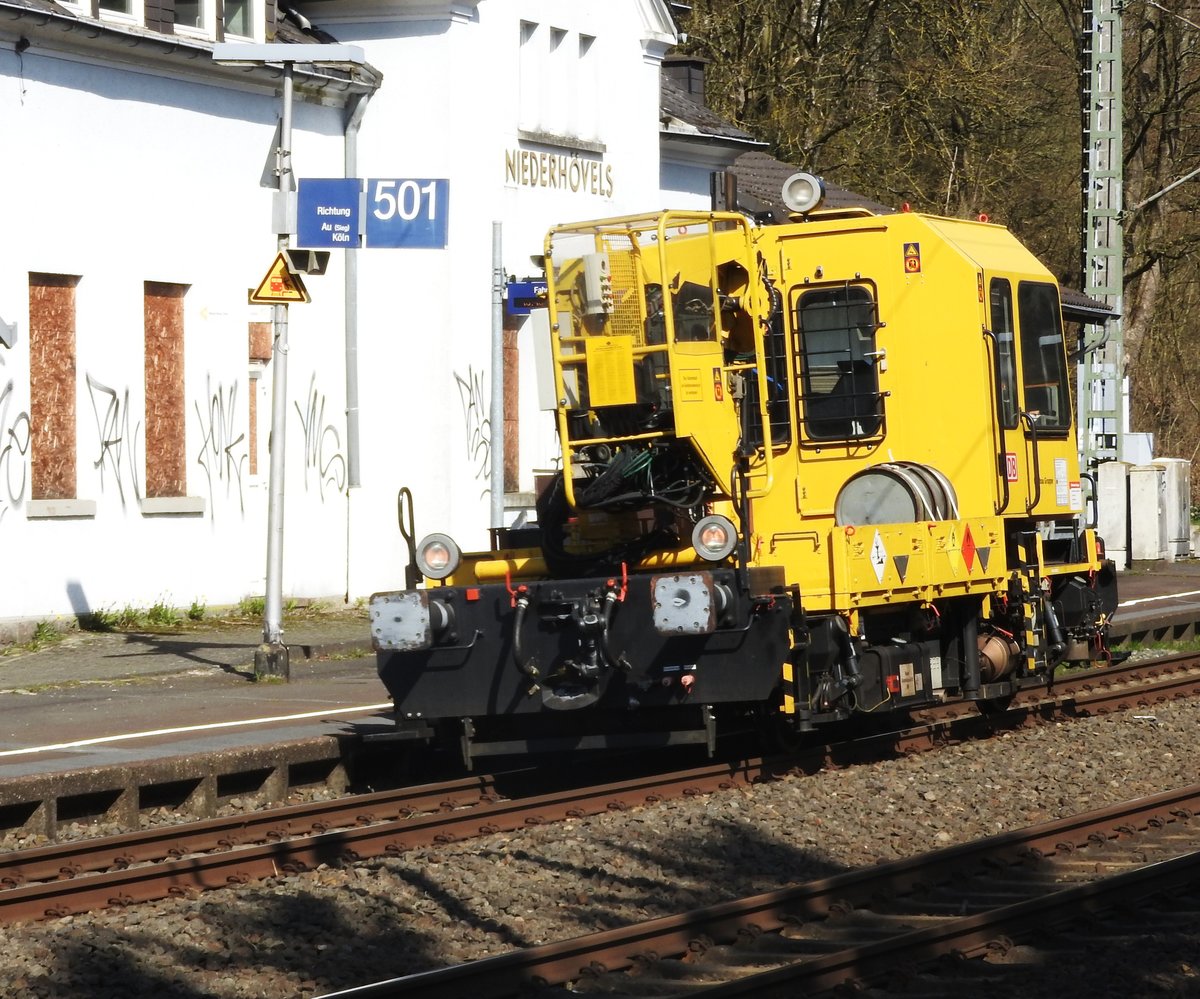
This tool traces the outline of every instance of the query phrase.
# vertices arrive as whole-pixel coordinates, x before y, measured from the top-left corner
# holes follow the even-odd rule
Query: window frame
[[[1024,386],[1018,376],[1016,349],[1017,342],[1016,313],[1012,290],[1012,283],[1008,278],[993,276],[989,282],[989,327],[996,340],[997,412],[1001,427],[1006,430],[1016,430],[1019,424],[1021,407],[1016,389]],[[1002,330],[997,319],[997,293],[1002,287],[1006,295],[1007,319],[1007,330]],[[1003,392],[1006,376],[1010,387],[1007,400]],[[1003,339],[1007,334],[1007,348]]]
[[[164,33],[174,33],[183,37],[214,41],[229,39],[262,42],[266,40],[265,12],[262,0],[198,0],[203,23],[199,26],[183,24],[174,19],[169,25],[155,21],[166,12],[151,4],[148,11],[147,0],[127,0],[130,9],[126,11],[110,9],[100,5],[107,0],[63,0],[64,4],[85,16],[116,24],[149,28]],[[229,6],[234,2],[245,3],[248,33],[231,30]],[[173,4],[169,9],[173,17],[178,10]]]
[[[1021,358],[1020,372],[1024,412],[1032,416],[1036,412],[1033,423],[1039,436],[1066,436],[1072,431],[1073,405],[1066,353],[1066,342],[1058,288],[1053,282],[1022,280],[1017,284],[1016,315]],[[1044,409],[1031,407],[1031,389],[1058,393],[1055,422],[1044,422]],[[1035,324],[1032,319],[1035,303],[1025,295],[1034,291],[1047,294],[1050,298],[1042,297],[1042,304],[1051,306],[1048,313],[1052,328],[1048,335],[1044,325]],[[1052,371],[1048,362],[1053,359]]]
[[[802,444],[809,446],[853,445],[881,439],[886,433],[884,393],[880,390],[877,333],[880,328],[878,289],[873,280],[861,279],[797,286],[791,288],[788,312],[794,343],[797,414]],[[817,295],[830,295],[846,291],[847,302],[835,308],[867,307],[870,320],[870,337],[865,349],[855,352],[852,335],[864,327],[847,325],[809,332],[843,333],[848,367],[843,369],[842,362],[836,362],[839,373],[827,392],[814,391],[812,357],[837,352],[829,349],[811,350],[806,340],[803,318],[805,300]],[[835,400],[835,392],[850,401],[853,412],[843,415],[812,416],[814,400]],[[860,428],[846,433],[813,433],[813,423],[830,424],[843,420]],[[861,412],[862,403],[873,398],[872,413]],[[847,380],[852,391],[839,393],[838,388]],[[858,302],[849,301],[855,292],[865,296]],[[864,389],[857,378],[869,378],[869,385]]]
[[[145,26],[145,0],[127,0],[129,7],[129,11],[109,9],[103,6],[106,0],[87,0],[77,5],[85,12],[98,19],[128,25]]]

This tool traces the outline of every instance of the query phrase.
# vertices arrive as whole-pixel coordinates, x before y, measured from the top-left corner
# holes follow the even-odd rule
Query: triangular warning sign
[[[310,301],[310,297],[299,275],[292,273],[288,268],[286,256],[280,252],[271,267],[255,291],[250,294],[248,302],[256,304],[285,304]]]
[[[902,584],[905,582],[909,560],[909,555],[897,555],[893,557],[893,563]]]

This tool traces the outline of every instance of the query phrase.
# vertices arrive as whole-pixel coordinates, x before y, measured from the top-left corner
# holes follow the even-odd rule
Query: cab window
[[[1015,330],[1011,284],[1007,279],[992,278],[990,285],[991,330],[996,339],[997,349],[997,373],[999,400],[999,413],[1002,426],[1006,429],[1015,429],[1018,423],[1016,358],[1014,340]]]
[[[1020,332],[1021,362],[1025,409],[1033,419],[1038,430],[1067,431],[1071,424],[1070,399],[1066,371],[1066,360],[1059,299],[1056,287],[1048,283],[1020,282],[1018,286],[1018,320]]]
[[[872,295],[865,286],[847,286],[809,290],[799,297],[795,318],[800,337],[802,364],[800,392],[807,436],[814,440],[845,440],[871,437],[880,433],[883,422],[875,356],[876,310]]]

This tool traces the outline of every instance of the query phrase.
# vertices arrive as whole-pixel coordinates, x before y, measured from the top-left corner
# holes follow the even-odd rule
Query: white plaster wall
[[[22,413],[29,412],[28,273],[32,271],[81,275],[76,291],[77,498],[97,504],[94,518],[29,520],[29,457],[11,449],[0,467],[0,618],[43,617],[81,611],[151,606],[155,602],[225,604],[262,590],[269,399],[260,400],[259,476],[248,475],[248,322],[260,309],[247,305],[247,290],[261,279],[274,257],[275,240],[270,230],[270,193],[257,186],[275,122],[271,103],[248,94],[47,54],[33,47],[18,66],[10,50],[0,51],[0,127],[7,148],[22,153],[3,157],[6,233],[0,277],[0,316],[20,327],[17,348],[0,350],[0,436],[9,445]],[[145,483],[143,281],[185,283],[186,491],[205,500],[202,516],[142,516],[139,503]],[[285,591],[305,595],[344,592],[345,503],[334,488],[320,496],[311,462],[306,463],[301,414],[290,404]],[[342,307],[339,264],[314,292],[314,304],[294,307],[289,397],[344,436],[344,391],[339,352]],[[298,106],[296,160],[317,173],[341,169],[341,143],[335,111]]]
[[[359,594],[402,585],[404,556],[396,525],[396,490],[405,484],[414,490],[417,535],[447,530],[466,548],[486,546],[489,505],[493,221],[501,221],[504,271],[521,278],[534,272],[529,256],[542,253],[546,229],[557,223],[658,208],[658,63],[644,56],[641,26],[632,5],[544,0],[485,0],[472,19],[357,21],[322,13],[323,22],[341,40],[361,45],[386,78],[363,120],[359,159],[363,177],[447,177],[450,182],[449,244],[446,251],[365,250],[360,253],[360,375],[363,488],[351,501],[351,589]],[[602,165],[612,167],[612,196],[512,182],[506,171],[506,153],[522,149],[570,154],[570,150],[520,141],[518,49],[521,19],[594,36],[604,95],[596,114]],[[551,466],[558,450],[551,417],[538,412],[528,329],[520,331],[521,489],[533,490],[533,469]]]
[[[685,210],[707,210],[711,209],[710,171],[726,168],[737,154],[731,151],[728,159],[719,163],[709,164],[687,164],[665,159],[661,163],[660,182],[664,207]]]
[[[245,301],[275,257],[270,192],[259,186],[279,106],[277,97],[50,54],[34,46],[19,61],[9,48],[0,49],[0,131],[11,154],[0,157],[0,189],[6,190],[5,237],[0,243],[0,318],[19,324],[19,345],[0,349],[0,452],[29,411],[28,272],[81,274],[77,294],[77,497],[97,502],[93,518],[29,520],[29,456],[11,448],[0,467],[0,621],[157,603],[219,605],[263,592],[273,363],[250,380],[246,324],[270,313]],[[467,547],[486,543],[491,384],[492,222],[503,222],[504,271],[522,278],[551,224],[664,207],[659,185],[657,49],[647,57],[638,5],[566,0],[482,0],[468,17],[335,18],[323,3],[317,20],[345,42],[359,44],[386,79],[365,113],[359,146],[360,177],[447,177],[451,183],[448,249],[359,251],[359,376],[362,487],[345,494],[344,256],[334,251],[327,275],[307,279],[313,302],[290,307],[283,582],[284,597],[361,596],[402,585],[405,554],[396,523],[396,491],[407,485],[416,497],[416,534],[448,529]],[[505,151],[547,149],[520,142],[517,51],[522,18],[595,36],[602,95],[595,126],[613,181],[611,196],[516,183],[506,176]],[[143,517],[138,501],[144,479],[143,286],[145,280],[186,283],[186,434],[188,494],[205,500],[203,515]],[[337,177],[343,173],[342,111],[295,102],[293,161],[297,177]],[[529,331],[521,330],[521,487],[532,490],[532,470],[551,465],[558,450],[550,417],[537,411]],[[248,397],[258,395],[258,475],[248,474]],[[101,445],[109,404],[122,435],[120,447]]]

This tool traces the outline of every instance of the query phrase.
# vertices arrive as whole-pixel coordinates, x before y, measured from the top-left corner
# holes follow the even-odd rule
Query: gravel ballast
[[[303,997],[626,924],[886,861],[1193,783],[1200,778],[1200,703],[1183,701],[1028,730],[903,758],[472,840],[185,898],[9,927],[0,939],[0,995],[7,997],[123,997],[136,994],[193,997]],[[1200,994],[1178,990],[1176,983],[1154,994]]]

